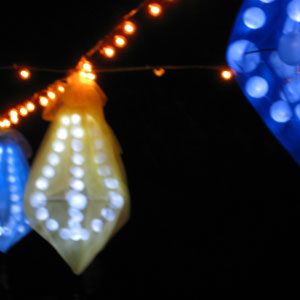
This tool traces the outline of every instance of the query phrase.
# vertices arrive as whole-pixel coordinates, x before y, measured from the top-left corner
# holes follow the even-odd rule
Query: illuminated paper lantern
[[[127,221],[129,213],[129,199],[125,175],[120,157],[121,150],[115,137],[105,120],[103,113],[103,108],[106,98],[100,87],[92,80],[76,72],[68,78],[63,94],[48,105],[44,113],[45,118],[53,121],[46,134],[33,164],[25,195],[25,210],[31,226],[55,248],[76,274],[81,273],[104,246],[115,232]]]
[[[0,130],[0,193],[1,191],[0,200],[0,251],[5,253],[8,250],[21,239],[29,233],[31,229],[29,226],[24,213],[23,204],[23,199],[25,187],[29,173],[29,167],[26,156],[30,156],[30,148],[23,136],[15,130]]]
[[[244,93],[271,131],[297,162],[300,164],[300,68],[300,0],[245,0],[241,8],[234,26],[227,53],[227,60],[229,65],[234,71],[237,80]]]

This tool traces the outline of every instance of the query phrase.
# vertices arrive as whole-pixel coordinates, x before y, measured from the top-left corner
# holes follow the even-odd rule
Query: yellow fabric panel
[[[127,220],[129,216],[129,198],[125,173],[120,156],[121,149],[111,129],[104,119],[103,108],[106,98],[99,86],[93,81],[81,80],[77,73],[71,76],[67,83],[65,93],[51,106],[45,112],[46,117],[53,120],[44,138],[33,164],[25,195],[25,209],[30,225],[56,249],[76,274],[81,273],[105,245],[111,237]]]

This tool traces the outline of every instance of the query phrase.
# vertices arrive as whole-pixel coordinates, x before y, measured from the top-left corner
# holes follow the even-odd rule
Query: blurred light
[[[160,14],[161,16],[162,10],[162,6],[160,4],[154,3],[152,3],[148,5],[148,9],[149,13],[150,14],[155,17],[159,16]]]
[[[58,88],[58,92],[59,90],[62,94],[65,90],[65,88],[63,86],[58,86],[57,90]]]
[[[4,119],[3,122],[4,127],[8,127],[6,128],[10,127],[11,124],[9,120],[8,119]]]
[[[22,116],[26,116],[28,114],[28,110],[24,107],[21,107],[19,110],[19,111]]]
[[[21,70],[20,68],[19,74],[22,79],[29,79],[30,77],[30,71],[28,69],[22,68]]]
[[[120,35],[115,35],[114,39],[115,43],[116,46],[121,48],[127,45],[125,44],[127,43],[125,37],[124,37]]]
[[[104,55],[110,58],[111,58],[115,55],[115,51],[113,47],[109,46],[105,47],[104,46],[103,51]]]
[[[91,72],[92,70],[92,66],[89,62],[85,62],[82,67],[83,71],[87,72]]]
[[[27,102],[26,107],[29,112],[31,112],[35,109],[35,105],[31,102]]]
[[[10,119],[13,124],[17,124],[19,121],[18,116],[11,116]]]
[[[123,28],[125,33],[129,34],[133,34],[136,30],[136,29],[135,25],[131,22],[130,21],[126,21]]]
[[[52,100],[54,100],[56,97],[55,93],[51,91],[48,91],[47,96]]]
[[[165,74],[165,70],[162,68],[157,68],[153,69],[153,72],[156,76],[161,77]]]
[[[13,109],[9,111],[9,116],[12,117],[17,117],[18,115],[18,113],[16,109]]]
[[[39,98],[39,101],[40,105],[45,107],[46,106],[47,106],[49,101],[48,100],[46,97],[42,96]]]
[[[221,76],[224,78],[222,79],[228,80],[232,79],[232,72],[227,70],[223,70],[225,71],[222,71]]]
[[[86,76],[88,79],[93,80],[96,78],[95,74],[91,73],[88,73]]]

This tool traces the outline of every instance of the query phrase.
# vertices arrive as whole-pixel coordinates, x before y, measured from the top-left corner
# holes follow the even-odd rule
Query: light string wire
[[[124,16],[118,24],[106,35],[101,39],[89,50],[82,56],[75,68],[61,68],[61,69],[41,67],[22,67],[15,64],[11,66],[0,66],[0,71],[11,70],[18,70],[19,75],[22,79],[26,79],[30,78],[30,71],[44,72],[63,73],[69,74],[75,71],[79,71],[81,76],[88,80],[93,80],[96,78],[95,73],[133,72],[152,70],[155,75],[159,77],[163,76],[166,70],[186,70],[191,69],[214,70],[222,71],[222,77],[227,80],[231,79],[232,75],[231,71],[227,68],[223,66],[201,65],[166,65],[152,66],[148,65],[144,66],[102,68],[98,67],[94,69],[89,60],[97,53],[108,58],[113,58],[118,49],[125,47],[129,38],[136,32],[136,25],[133,19],[140,11],[148,10],[148,14],[155,18],[160,16],[164,8],[179,0],[145,0]],[[20,117],[25,117],[35,110],[36,106],[46,107],[52,101],[56,100],[57,94],[64,93],[67,77],[57,80],[41,91],[36,93],[24,102],[9,110],[9,112],[0,116],[0,128],[8,128],[19,123]]]

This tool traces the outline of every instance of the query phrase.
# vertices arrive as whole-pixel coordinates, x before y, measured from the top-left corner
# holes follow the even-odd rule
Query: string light
[[[111,58],[115,56],[115,49],[111,46],[107,46],[103,48],[102,51],[105,56],[109,58]]]
[[[162,6],[160,4],[156,3],[152,3],[148,5],[148,10],[149,14],[155,17],[159,17],[157,16],[161,15],[162,11]]]
[[[61,86],[57,86],[59,87],[57,88],[59,92],[63,93],[65,90],[65,88],[64,87],[60,85]]]
[[[19,74],[21,78],[25,80],[30,78],[30,74],[31,75],[29,70],[25,68],[23,68],[19,70]]]
[[[21,116],[26,116],[28,114],[28,110],[24,107],[20,107],[19,111]]]
[[[56,94],[54,92],[50,91],[48,91],[47,94],[48,98],[51,98],[49,99],[54,100],[56,98]]]
[[[116,46],[121,48],[125,47],[127,42],[125,37],[120,35],[115,35],[114,40]]]
[[[11,122],[7,119],[4,119],[2,123],[3,123],[3,127],[5,128],[9,128],[11,126]]]
[[[39,99],[39,101],[40,105],[44,107],[48,105],[49,101],[48,98],[44,97],[45,96],[41,96]]]
[[[29,112],[31,112],[35,110],[35,105],[31,102],[27,102],[26,107]]]
[[[228,80],[232,79],[232,72],[228,70],[223,70],[221,74],[221,76],[224,78],[222,79]]]
[[[127,20],[124,24],[123,29],[126,34],[132,34],[136,31],[136,27],[132,22],[128,21]]]

